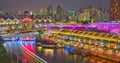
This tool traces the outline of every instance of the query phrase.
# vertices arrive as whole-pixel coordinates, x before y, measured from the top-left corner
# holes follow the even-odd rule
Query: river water
[[[40,46],[36,46],[34,41],[26,41],[22,42],[23,45],[33,53],[37,55],[48,62],[49,63],[114,63],[113,61],[107,60],[93,56],[87,57],[83,57],[80,55],[70,55],[68,52],[69,49],[67,48],[51,49],[47,48],[43,48]],[[16,63],[34,63],[33,60],[29,60],[31,59],[27,56],[26,56],[24,52],[23,53],[24,48],[21,48],[20,43],[20,41],[6,41],[4,44],[5,47],[7,52],[15,62]]]

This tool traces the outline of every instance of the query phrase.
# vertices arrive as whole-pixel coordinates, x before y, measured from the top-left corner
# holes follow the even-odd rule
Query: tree
[[[39,34],[43,34],[44,32],[44,30],[38,30],[38,31]]]

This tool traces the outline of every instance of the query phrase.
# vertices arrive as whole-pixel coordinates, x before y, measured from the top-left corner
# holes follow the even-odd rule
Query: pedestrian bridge
[[[35,41],[36,38],[34,34],[4,34],[6,35],[1,35],[1,38],[5,41]]]

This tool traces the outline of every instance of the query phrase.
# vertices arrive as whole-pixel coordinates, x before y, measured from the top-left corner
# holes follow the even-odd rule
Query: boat
[[[41,46],[44,48],[58,48],[57,45],[53,45],[47,44],[42,44]]]
[[[86,56],[90,56],[90,54],[80,50],[69,50],[69,54],[73,54],[71,55],[76,54],[81,55],[85,57]]]
[[[60,48],[55,44],[46,44],[36,43],[37,46],[42,46],[42,48]]]

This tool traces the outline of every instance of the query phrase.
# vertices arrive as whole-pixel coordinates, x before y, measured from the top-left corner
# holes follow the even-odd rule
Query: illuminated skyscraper
[[[24,13],[24,15],[29,15],[31,13],[29,11],[25,10]]]
[[[59,5],[57,7],[57,14],[59,15],[63,15],[64,13],[64,12],[63,8]]]
[[[47,9],[47,14],[50,16],[54,15],[53,14],[53,6],[49,5]]]
[[[40,15],[47,15],[47,9],[41,8],[39,12],[40,12]]]
[[[59,5],[57,6],[56,15],[56,20],[61,21],[62,20],[64,16],[63,17],[64,13],[64,9]]]
[[[111,0],[110,3],[110,19],[111,21],[115,20],[116,21],[120,21],[120,0]]]
[[[0,15],[4,14],[3,13],[2,9],[1,11],[0,9]]]

